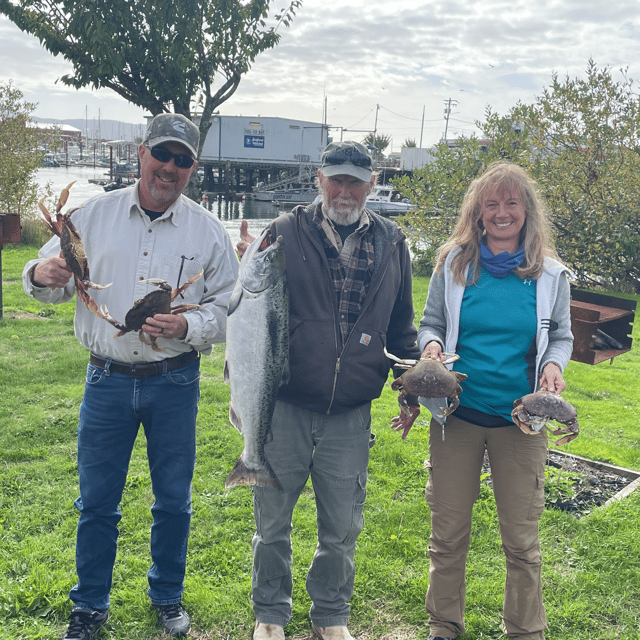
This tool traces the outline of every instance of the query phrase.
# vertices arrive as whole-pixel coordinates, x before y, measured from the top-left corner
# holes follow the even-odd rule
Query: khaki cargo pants
[[[465,567],[470,539],[472,508],[479,494],[483,457],[486,448],[489,457],[503,549],[506,556],[506,577],[504,595],[503,615],[506,632],[509,637],[542,640],[547,626],[541,588],[541,554],[538,536],[538,521],[544,507],[544,477],[547,448],[547,431],[533,435],[524,434],[516,425],[497,428],[483,428],[450,416],[447,420],[442,441],[442,428],[437,422],[431,421],[429,449],[429,478],[426,490],[426,500],[431,510],[430,567],[426,605],[432,636],[454,637],[465,632],[464,617],[466,588]]]

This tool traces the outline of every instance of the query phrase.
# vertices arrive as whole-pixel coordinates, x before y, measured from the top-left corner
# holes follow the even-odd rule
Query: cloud
[[[395,150],[408,137],[419,139],[422,129],[426,145],[439,141],[444,131],[444,102],[450,99],[458,101],[448,126],[450,135],[479,133],[472,122],[483,119],[486,106],[504,114],[519,101],[532,102],[551,81],[554,71],[560,76],[583,77],[590,57],[599,66],[630,67],[630,75],[637,74],[640,6],[636,0],[618,0],[604,4],[601,0],[486,0],[482,3],[465,0],[393,0],[305,0],[288,28],[280,27],[280,45],[260,55],[242,81],[237,92],[221,108],[222,114],[290,117],[320,122],[326,98],[329,123],[337,128],[333,134],[360,137],[373,128],[392,136]],[[109,91],[74,91],[54,81],[71,70],[71,65],[43,50],[39,43],[0,16],[0,82],[12,77],[29,100],[40,102],[37,115],[63,118],[90,110],[89,118],[100,109],[104,118],[133,118],[125,121],[141,123],[144,113]]]

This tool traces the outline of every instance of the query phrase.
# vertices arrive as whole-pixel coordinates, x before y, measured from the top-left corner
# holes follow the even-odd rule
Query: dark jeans
[[[171,604],[181,601],[191,514],[191,483],[195,461],[195,426],[199,396],[199,361],[160,375],[139,379],[109,371],[89,364],[78,430],[78,461],[80,496],[75,503],[80,515],[77,533],[76,556],[78,583],[70,592],[70,598],[76,604],[93,610],[104,611],[108,608],[121,514],[119,506],[126,480],[130,458],[140,424],[144,427],[147,443],[147,453],[155,501],[152,507],[151,550],[152,564],[148,572],[149,595],[153,604]]]

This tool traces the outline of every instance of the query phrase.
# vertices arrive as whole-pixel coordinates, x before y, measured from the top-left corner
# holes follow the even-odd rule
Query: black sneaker
[[[78,607],[74,607],[69,616],[70,623],[66,633],[61,640],[91,640],[106,621],[108,617],[108,611],[103,612],[95,611]]]
[[[159,622],[165,632],[174,637],[182,637],[189,631],[190,625],[190,618],[181,603],[164,605],[154,605],[157,613]]]

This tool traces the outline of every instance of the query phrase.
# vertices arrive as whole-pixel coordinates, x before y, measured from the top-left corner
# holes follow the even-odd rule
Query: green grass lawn
[[[77,496],[76,427],[88,355],[73,336],[73,303],[52,307],[25,297],[21,287],[21,269],[37,251],[19,246],[2,250],[4,318],[0,325],[0,639],[56,639],[62,635],[70,605],[67,594],[75,582],[74,556],[77,513],[72,503]],[[371,454],[365,529],[358,543],[356,584],[350,627],[359,640],[425,640],[429,636],[424,605],[428,576],[429,511],[423,498],[427,475],[423,468],[428,446],[428,413],[426,409],[406,441],[387,426],[397,411],[396,395],[387,387],[373,408],[373,429],[378,438]],[[249,639],[254,623],[249,599],[253,526],[251,491],[243,487],[225,492],[224,479],[242,450],[242,438],[228,423],[228,388],[221,380],[225,346],[217,344],[211,357],[203,358],[200,411],[198,418],[198,458],[193,488],[194,512],[184,601],[192,616],[194,638]],[[640,640],[640,491],[627,498],[580,519],[558,511],[546,510],[539,523],[544,557],[544,592],[549,622],[548,640]],[[563,449],[586,457],[640,470],[639,348],[640,324],[635,322],[633,351],[595,366],[571,362],[566,372],[568,387],[564,397],[577,406],[581,435]],[[160,638],[146,592],[152,496],[142,434],[137,442],[122,503],[123,516],[112,594],[112,614],[105,636],[115,640]],[[461,639],[500,638],[504,566],[491,490],[484,486],[475,508],[467,577],[467,632]],[[315,509],[312,491],[307,487],[294,514],[294,617],[285,632],[299,640],[310,637],[309,605],[303,582],[315,547]],[[415,305],[419,319],[426,296],[428,279],[415,279]]]

